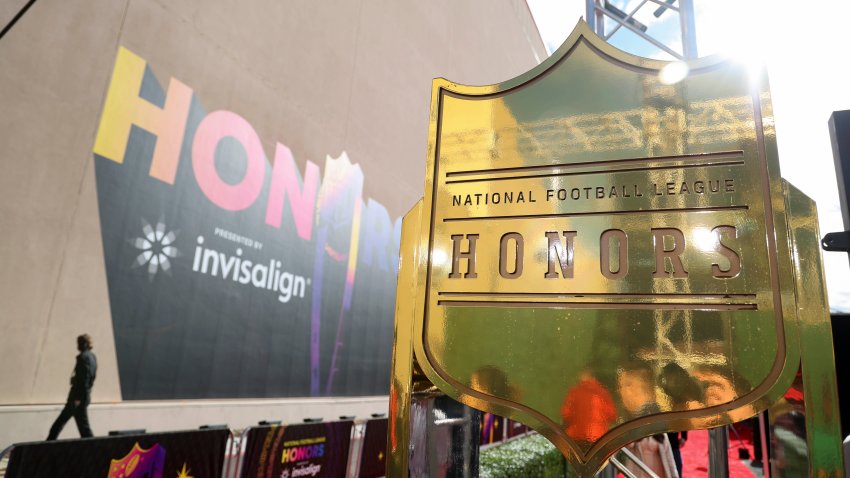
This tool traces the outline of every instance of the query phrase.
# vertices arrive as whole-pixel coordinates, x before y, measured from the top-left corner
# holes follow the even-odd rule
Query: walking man
[[[59,416],[51,427],[47,440],[55,440],[58,436],[69,419],[73,416],[80,434],[84,438],[93,436],[89,423],[87,412],[87,408],[91,400],[91,391],[96,376],[97,366],[96,355],[91,351],[93,347],[91,338],[87,333],[77,337],[77,347],[80,352],[77,356],[74,371],[70,381],[71,387],[66,404]]]

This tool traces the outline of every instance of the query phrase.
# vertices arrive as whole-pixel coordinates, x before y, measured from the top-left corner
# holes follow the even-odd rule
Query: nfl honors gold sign
[[[581,22],[566,43],[540,66],[513,80],[490,86],[463,86],[438,78],[433,85],[429,146],[424,198],[405,218],[399,281],[392,403],[394,414],[403,418],[418,369],[441,391],[470,406],[522,421],[552,440],[582,476],[595,472],[613,452],[635,439],[663,431],[713,427],[741,420],[765,409],[789,388],[800,362],[794,270],[784,189],[778,166],[769,89],[764,74],[756,77],[743,65],[708,59],[676,64],[635,57],[609,46]],[[396,419],[391,428],[390,447],[410,429]],[[415,357],[403,350],[410,339]]]

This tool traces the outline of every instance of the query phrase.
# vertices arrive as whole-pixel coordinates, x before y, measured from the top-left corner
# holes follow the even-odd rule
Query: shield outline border
[[[462,85],[442,78],[433,79],[424,195],[421,205],[422,211],[415,257],[415,270],[410,278],[415,290],[414,304],[413,345],[416,361],[428,378],[442,391],[468,406],[517,420],[531,427],[551,441],[582,475],[595,472],[603,466],[608,457],[627,444],[640,438],[660,432],[710,428],[733,423],[765,409],[784,394],[793,381],[800,361],[797,309],[791,253],[789,221],[786,216],[773,123],[764,119],[773,117],[766,72],[762,70],[759,80],[751,86],[757,139],[758,156],[761,163],[768,252],[773,285],[777,341],[777,354],[767,378],[750,392],[729,403],[688,411],[659,413],[627,421],[611,429],[584,454],[569,438],[540,413],[524,405],[484,394],[464,387],[447,375],[443,375],[430,359],[424,333],[427,315],[430,268],[430,245],[432,241],[434,214],[435,171],[439,149],[440,122],[443,96],[446,92],[465,97],[482,97],[505,94],[532,82],[567,59],[572,51],[583,42],[603,60],[614,63],[621,67],[657,73],[670,62],[639,57],[617,49],[595,34],[581,18],[573,31],[556,52],[531,70],[501,83],[479,86]],[[692,73],[723,67],[727,62],[716,56],[686,62]]]

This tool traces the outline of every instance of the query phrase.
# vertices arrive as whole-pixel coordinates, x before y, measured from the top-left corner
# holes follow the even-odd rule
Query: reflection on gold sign
[[[764,81],[753,84],[745,67],[702,60],[690,64],[691,75],[676,85],[663,85],[657,77],[664,62],[637,58],[611,48],[581,24],[556,54],[531,72],[503,84],[475,88],[435,80],[427,178],[419,228],[422,240],[407,236],[402,248],[419,248],[413,341],[418,363],[429,379],[442,390],[468,405],[528,423],[553,441],[582,473],[595,471],[611,453],[635,438],[666,430],[715,426],[749,417],[783,392],[795,372],[799,354],[793,322],[794,304],[784,205],[775,148],[769,92]]]
[[[483,129],[445,135],[443,139],[445,146],[459,149],[462,144],[471,145],[463,152],[468,155],[479,154],[486,146],[486,138],[496,134],[504,137],[513,136],[515,141],[522,144],[523,153],[529,156],[545,157],[555,151],[606,151],[620,149],[625,146],[636,148],[646,147],[647,138],[646,131],[657,133],[659,129],[674,126],[690,135],[714,138],[720,137],[732,142],[752,132],[752,105],[749,98],[728,98],[717,101],[693,102],[686,118],[683,110],[661,110],[649,107],[639,107],[629,111],[585,114],[561,118],[547,119],[514,127],[507,127],[495,132]],[[475,146],[482,149],[474,151]]]

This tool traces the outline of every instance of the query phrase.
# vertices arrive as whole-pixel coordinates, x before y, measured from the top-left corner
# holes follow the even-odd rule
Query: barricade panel
[[[378,478],[386,475],[386,455],[388,422],[388,418],[381,419],[369,420],[366,425],[361,451],[358,478]]]
[[[337,422],[258,427],[251,428],[247,434],[247,442],[240,476],[244,478],[276,478],[284,476],[291,478],[296,478],[300,476],[313,478],[346,476],[353,421],[341,421]]]
[[[188,476],[221,478],[226,446],[230,431],[226,429],[160,433],[18,444],[13,449],[5,478],[29,478],[43,476],[94,478],[124,478],[173,476]]]

